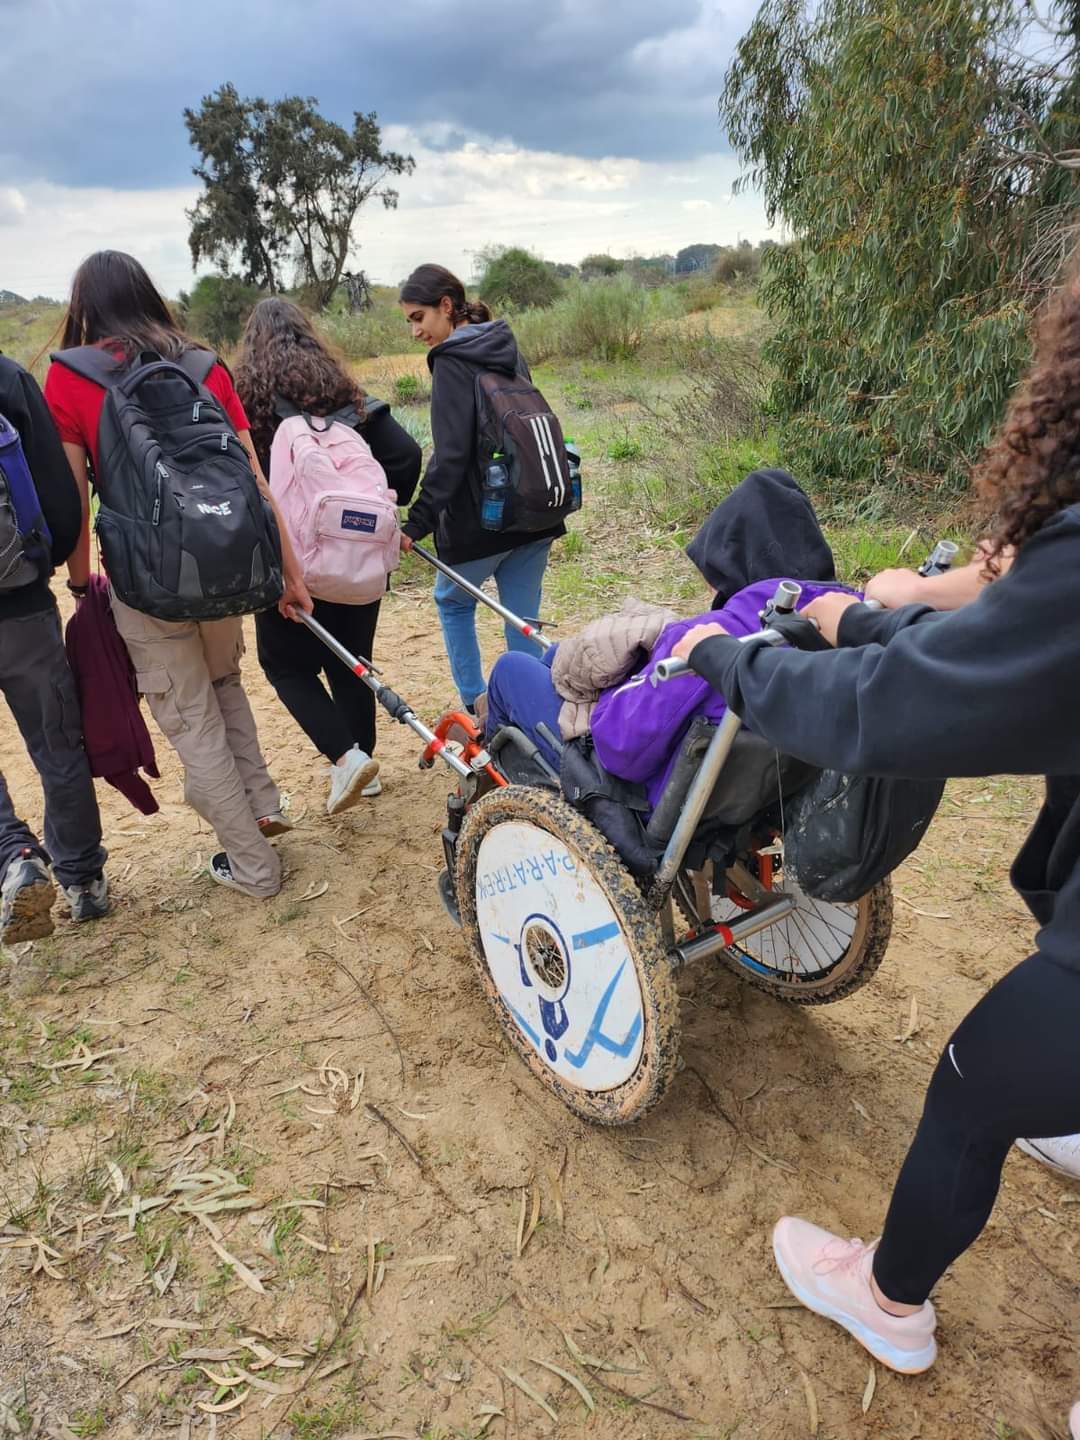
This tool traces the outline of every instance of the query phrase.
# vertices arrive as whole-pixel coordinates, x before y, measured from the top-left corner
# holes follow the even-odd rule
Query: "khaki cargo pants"
[[[225,852],[234,878],[251,895],[262,898],[277,894],[281,885],[281,864],[278,856],[258,827],[257,820],[279,810],[280,796],[261,754],[255,721],[240,677],[240,661],[244,650],[240,617],[200,623],[162,621],[129,608],[112,593],[113,617],[136,670],[139,691],[146,696],[152,715],[185,767],[185,799],[214,829]]]

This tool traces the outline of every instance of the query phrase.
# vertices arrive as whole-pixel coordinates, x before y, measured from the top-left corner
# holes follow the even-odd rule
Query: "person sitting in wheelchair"
[[[659,691],[648,682],[653,671],[695,624],[716,620],[737,636],[760,629],[760,614],[782,578],[794,578],[802,587],[799,608],[828,592],[857,593],[836,582],[833,559],[808,498],[787,471],[761,469],[750,474],[710,513],[686,551],[715,595],[709,612],[683,621],[668,609],[629,599],[617,613],[598,618],[539,658],[519,652],[502,655],[491,673],[487,695],[486,735],[492,739],[503,726],[515,726],[536,743],[541,755],[557,774],[561,766],[560,744],[589,735],[599,762],[610,775],[643,787],[649,810],[655,808],[677,762],[684,739],[696,716],[718,723],[727,708],[722,696],[699,679],[688,675]]]

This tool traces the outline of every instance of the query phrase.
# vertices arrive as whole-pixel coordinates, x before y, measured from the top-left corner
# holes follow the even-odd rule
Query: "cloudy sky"
[[[493,243],[522,243],[552,259],[575,261],[598,248],[618,254],[672,252],[691,242],[763,238],[768,233],[761,204],[753,194],[731,196],[739,168],[718,125],[716,103],[726,64],[756,8],[755,0],[395,0],[94,0],[0,0],[6,57],[0,96],[0,289],[63,296],[75,265],[91,250],[108,245],[137,253],[169,294],[191,284],[185,213],[197,194],[182,111],[229,80],[245,95],[312,94],[326,115],[348,123],[354,110],[376,110],[388,145],[415,155],[416,172],[400,181],[400,208],[363,210],[357,225],[358,261],[379,281],[394,283],[420,261],[435,260],[469,273],[474,251]]]

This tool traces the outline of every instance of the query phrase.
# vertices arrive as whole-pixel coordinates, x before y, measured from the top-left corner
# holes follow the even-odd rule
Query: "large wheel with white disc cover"
[[[661,1098],[677,1068],[679,1044],[678,999],[658,923],[628,871],[601,835],[560,797],[538,788],[511,785],[484,796],[469,811],[457,843],[456,890],[463,924],[484,989],[512,1044],[539,1079],[573,1112],[593,1122],[616,1126],[636,1120]]]

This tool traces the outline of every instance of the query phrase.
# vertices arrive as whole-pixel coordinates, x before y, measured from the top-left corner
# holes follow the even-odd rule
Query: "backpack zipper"
[[[227,451],[229,437],[228,432],[223,432],[221,436],[221,447],[222,451]]]
[[[203,402],[201,400],[194,403],[192,413],[192,423],[199,423],[201,406]]]
[[[156,493],[152,516],[152,524],[157,527],[160,521],[161,503],[162,498],[161,491],[161,483],[163,478],[168,479],[169,472],[159,460],[155,465],[156,485]]]

